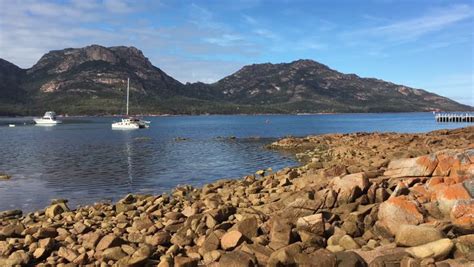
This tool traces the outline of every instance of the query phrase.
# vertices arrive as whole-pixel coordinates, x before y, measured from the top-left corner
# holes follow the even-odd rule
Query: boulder
[[[39,259],[44,258],[47,254],[47,250],[44,248],[38,247],[40,248],[35,249],[34,253],[33,251],[33,256],[35,259]]]
[[[198,266],[198,259],[186,257],[180,256],[178,256],[174,258],[174,267],[194,267]]]
[[[293,244],[283,247],[275,251],[271,254],[267,264],[269,266],[292,266],[296,263],[295,261],[296,256],[301,253],[302,249],[301,244],[297,243],[293,243]]]
[[[123,252],[123,250],[119,247],[113,247],[106,249],[102,252],[102,256],[104,260],[109,261],[107,260],[112,260],[117,261],[127,256],[127,254]]]
[[[98,251],[102,251],[108,248],[119,246],[123,243],[122,242],[118,237],[113,234],[109,234],[105,236],[100,240],[95,249]]]
[[[439,209],[446,217],[450,216],[451,210],[458,201],[463,200],[470,200],[471,197],[468,191],[461,182],[453,185],[443,186],[438,186],[435,192],[435,196]]]
[[[457,258],[466,258],[469,260],[474,261],[474,234],[468,234],[470,235],[465,235],[461,236],[456,239],[455,244],[454,257]]]
[[[274,251],[265,246],[258,244],[253,243],[255,244],[245,244],[241,247],[241,251],[243,251],[251,254],[254,255],[257,261],[260,265],[266,265],[270,257],[273,252]]]
[[[225,250],[231,250],[233,249],[241,243],[244,239],[242,233],[238,232],[240,231],[233,230],[224,234],[221,239],[221,247]]]
[[[467,200],[461,200],[456,203],[451,210],[450,215],[453,224],[458,231],[462,233],[474,233],[474,199]]]
[[[324,219],[322,213],[318,213],[320,214],[308,215],[310,216],[301,217],[297,220],[296,225],[296,226],[298,230],[304,230],[318,235],[323,236],[325,231],[325,224]]]
[[[88,249],[94,249],[101,238],[101,235],[97,232],[90,232],[88,233],[83,235],[82,238],[82,246]]]
[[[274,218],[272,222],[272,227],[270,233],[270,247],[275,250],[281,248],[290,244],[292,231],[292,225],[288,222],[284,220],[281,220],[277,218]]]
[[[456,153],[453,151],[441,151],[437,153],[436,154],[438,160],[438,164],[436,168],[433,173],[433,176],[448,176],[450,172],[452,166],[459,160],[456,156]]]
[[[367,264],[364,259],[357,254],[357,253],[350,251],[344,251],[340,252],[335,253],[337,265],[339,267],[365,267],[368,265]]]
[[[258,226],[258,222],[256,217],[255,216],[251,216],[251,217],[246,218],[236,224],[235,225],[232,229],[235,230],[239,231],[248,241],[257,235]]]
[[[30,260],[31,257],[30,257],[29,253],[26,252],[21,250],[18,250],[14,252],[8,257],[7,264],[13,266],[23,266],[27,265]]]
[[[153,246],[164,245],[169,244],[171,239],[171,235],[167,232],[164,231],[156,233],[154,235],[145,237],[145,243],[149,244]]]
[[[144,230],[142,229],[147,229],[154,225],[153,221],[148,217],[144,217],[137,219],[133,222],[132,227],[133,227],[139,231]]]
[[[394,266],[409,267],[413,267],[410,265],[402,265],[402,262],[407,261],[408,264],[410,264],[409,260],[405,259],[410,257],[409,256],[409,254],[405,252],[400,252],[396,253],[393,253],[382,255],[376,257],[370,262],[369,267],[379,267]],[[415,259],[411,258],[410,259],[414,260]]]
[[[65,203],[62,203],[58,204],[54,204],[45,209],[45,215],[50,218],[53,218],[58,215],[66,211],[69,211],[69,209],[67,208]]]
[[[63,258],[70,262],[73,262],[78,256],[77,252],[69,248],[64,247],[60,247],[58,251],[58,256]]]
[[[398,159],[390,161],[389,165],[384,173],[384,176],[395,177],[393,178],[406,177],[416,177],[431,176],[437,166],[438,162],[437,158],[434,154],[430,155],[421,156],[416,158]]]
[[[401,225],[396,235],[396,240],[397,245],[410,247],[422,245],[428,243],[444,238],[443,233],[439,230],[433,227],[427,226],[403,225]]]
[[[336,256],[332,253],[329,251],[325,249],[320,249],[311,253],[303,253],[297,254],[294,256],[295,264],[298,266],[324,267],[336,267]]]
[[[393,197],[384,202],[379,206],[378,217],[379,221],[377,223],[378,225],[383,227],[393,235],[395,235],[399,230],[400,226],[406,224],[413,225],[417,225],[423,222],[424,219],[417,206],[415,202],[410,200],[405,196],[400,196],[396,197]]]
[[[204,240],[199,249],[200,254],[203,255],[208,252],[213,251],[218,249],[220,245],[220,241],[219,237],[215,232],[211,232]]]
[[[204,253],[203,258],[203,263],[207,265],[208,265],[215,262],[220,259],[221,255],[222,257],[222,252],[218,250],[214,250]]]
[[[437,260],[441,260],[445,258],[450,253],[454,246],[453,241],[447,238],[439,240],[415,247],[407,248],[406,251],[407,252],[414,257],[421,259],[429,258],[433,258]]]
[[[339,203],[347,203],[351,202],[355,199],[360,196],[362,192],[366,191],[370,185],[368,178],[364,172],[359,172],[361,173],[356,173],[347,175],[340,177],[339,176],[332,179],[331,182],[330,187],[338,193],[337,201]]]
[[[219,266],[232,267],[252,267],[256,265],[256,260],[254,256],[248,253],[241,251],[232,251],[234,252],[229,252],[222,255],[219,260]]]
[[[351,236],[347,235],[343,235],[339,240],[338,244],[346,250],[356,249],[360,248],[360,245],[356,242],[354,240]]]

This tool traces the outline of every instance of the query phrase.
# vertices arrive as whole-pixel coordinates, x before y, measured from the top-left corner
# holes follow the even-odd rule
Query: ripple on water
[[[259,169],[268,168],[277,169],[298,164],[293,157],[274,151],[266,150],[262,147],[276,138],[290,135],[299,136],[311,134],[334,132],[379,131],[418,132],[446,128],[462,127],[467,124],[436,124],[429,113],[409,114],[350,114],[299,116],[210,116],[152,117],[152,128],[141,131],[111,131],[110,124],[115,118],[65,118],[65,125],[50,127],[36,127],[32,125],[20,125],[32,119],[14,119],[18,127],[12,128],[6,127],[11,118],[0,118],[0,171],[13,175],[10,181],[0,181],[0,210],[16,208],[21,208],[27,211],[45,207],[52,198],[68,198],[71,206],[105,200],[113,201],[130,192],[161,193],[179,184],[201,185],[219,178],[234,178],[253,173]],[[182,137],[187,139],[176,141],[175,137]],[[228,139],[234,135],[238,139]]]

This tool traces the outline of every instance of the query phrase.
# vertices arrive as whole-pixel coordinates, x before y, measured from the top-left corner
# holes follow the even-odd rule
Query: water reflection
[[[0,171],[14,176],[8,181],[0,181],[0,210],[18,208],[29,210],[46,207],[52,198],[68,198],[72,206],[106,200],[117,200],[129,192],[160,193],[180,184],[199,185],[220,178],[240,177],[260,169],[269,167],[276,169],[297,164],[291,156],[267,150],[262,147],[276,138],[291,135],[299,136],[308,134],[336,132],[375,131],[419,132],[443,128],[461,127],[468,124],[436,124],[431,114],[350,114],[299,116],[203,116],[161,117],[151,118],[153,126],[148,129],[132,131],[112,131],[110,127],[113,118],[66,118],[64,124],[53,127],[36,127],[31,124],[21,125],[29,122],[30,118],[0,118]],[[17,123],[18,127],[8,128],[9,123]],[[236,141],[229,138],[236,135]]]

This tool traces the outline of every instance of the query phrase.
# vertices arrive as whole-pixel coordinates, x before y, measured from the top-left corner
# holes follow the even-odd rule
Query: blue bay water
[[[436,123],[432,113],[398,113],[394,114],[334,114],[297,116],[293,115],[231,115],[150,117],[151,127],[145,130],[125,131],[111,130],[110,124],[117,119],[104,117],[64,118],[64,124],[50,127],[33,126],[31,118],[0,118],[0,171],[13,176],[10,180],[0,181],[0,210],[19,209],[29,211],[47,206],[52,198],[68,198],[72,207],[99,201],[115,201],[129,192],[159,194],[181,184],[191,184],[197,186],[222,178],[236,178],[253,173],[259,169],[270,168],[277,169],[298,164],[292,155],[265,149],[264,145],[284,136],[304,136],[310,134],[364,132],[424,132],[438,129],[463,127],[469,124],[455,123]],[[17,127],[9,128],[8,123],[15,123]],[[238,138],[230,140],[231,135]]]

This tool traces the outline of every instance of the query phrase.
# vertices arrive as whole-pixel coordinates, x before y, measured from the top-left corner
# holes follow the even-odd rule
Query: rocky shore
[[[270,148],[294,151],[302,161],[302,166],[277,171],[263,170],[239,180],[220,180],[202,187],[181,186],[166,195],[128,195],[116,203],[99,203],[70,210],[65,200],[56,200],[43,210],[25,214],[18,210],[0,212],[0,266],[34,265],[43,266],[215,266],[370,266],[377,267],[400,266],[406,267],[427,266],[473,266],[474,254],[474,126],[462,129],[437,131],[423,134],[371,133],[335,134],[283,139],[271,144]]]

